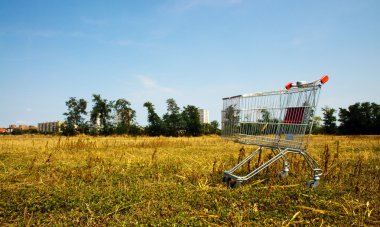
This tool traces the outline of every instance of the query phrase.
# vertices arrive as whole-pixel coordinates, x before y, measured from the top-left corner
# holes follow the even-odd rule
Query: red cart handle
[[[329,76],[328,75],[324,75],[318,80],[308,83],[304,81],[300,81],[296,83],[293,83],[291,82],[285,85],[286,90],[288,90],[294,87],[303,88],[313,86],[317,84],[318,82],[322,84],[324,84],[329,80]]]
[[[329,80],[329,76],[328,75],[324,75],[320,80],[321,83],[324,84]]]

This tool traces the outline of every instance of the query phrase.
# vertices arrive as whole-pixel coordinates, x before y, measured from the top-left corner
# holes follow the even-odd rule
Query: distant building
[[[4,130],[0,130],[0,133],[4,131],[5,129],[7,133],[11,133],[15,131],[16,130],[26,131],[31,130],[37,130],[37,127],[32,125],[26,126],[28,125],[21,125],[17,126],[13,124],[14,125],[9,125],[9,127],[8,128],[4,128]]]
[[[60,121],[53,121],[55,122],[50,122],[38,123],[38,131],[41,132],[47,132],[49,133],[60,132],[60,126],[64,123]]]
[[[8,132],[6,128],[0,128],[0,133],[7,133]]]
[[[209,123],[209,111],[205,109],[198,109],[198,110],[200,117],[200,122],[203,123]]]
[[[29,126],[25,125],[19,125],[18,129],[21,130],[28,130],[29,128]]]
[[[36,126],[30,125],[28,126],[28,130],[38,130],[38,128]]]

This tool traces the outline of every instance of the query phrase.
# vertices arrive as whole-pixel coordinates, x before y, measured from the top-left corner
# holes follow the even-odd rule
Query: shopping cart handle
[[[287,89],[285,90],[288,90],[294,86],[292,85],[296,85],[291,82],[287,84],[286,84],[285,88]]]
[[[324,84],[329,80],[329,76],[328,75],[324,75],[318,80],[308,83],[307,83],[304,81],[298,81],[297,83],[293,83],[291,82],[285,85],[286,90],[288,90],[294,87],[303,88],[313,86],[315,86],[317,83]]]
[[[329,76],[327,75],[325,75],[321,77],[320,81],[323,85],[324,84],[329,80]]]

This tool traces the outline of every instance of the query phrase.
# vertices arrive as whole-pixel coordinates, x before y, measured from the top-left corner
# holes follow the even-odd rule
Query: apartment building
[[[209,111],[205,109],[198,109],[198,110],[200,117],[200,122],[203,123],[210,123],[209,120]]]
[[[49,133],[60,132],[60,126],[64,123],[60,121],[52,121],[54,122],[50,122],[38,123],[38,131],[41,132],[47,132]]]

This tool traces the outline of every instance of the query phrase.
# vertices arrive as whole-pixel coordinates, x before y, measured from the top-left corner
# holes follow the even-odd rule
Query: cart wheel
[[[231,180],[227,183],[229,188],[239,188],[241,186],[241,182],[236,180]]]
[[[315,188],[319,185],[319,181],[317,180],[311,180],[309,181],[308,181],[306,185],[307,185],[308,188]]]
[[[222,182],[227,182],[231,181],[231,178],[229,177],[223,176]]]
[[[227,188],[230,188],[230,184],[232,179],[229,177],[224,176],[222,180],[225,184],[226,183]]]
[[[284,178],[288,177],[289,173],[288,171],[283,171],[279,172],[278,176],[281,178]]]

